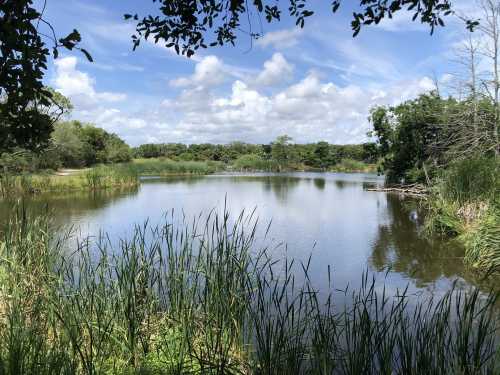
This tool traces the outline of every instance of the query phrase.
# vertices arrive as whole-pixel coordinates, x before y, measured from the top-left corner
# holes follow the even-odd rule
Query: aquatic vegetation
[[[464,260],[467,265],[475,269],[490,272],[500,272],[500,266],[500,183],[499,164],[497,159],[492,158],[479,157],[454,163],[444,174],[441,180],[437,183],[431,196],[425,203],[429,212],[426,225],[429,232],[437,232],[452,237],[458,238],[465,246],[465,253]]]
[[[124,165],[115,165],[111,166],[99,166],[92,168],[67,176],[60,176],[49,173],[32,175],[28,174],[14,175],[8,173],[0,174],[0,197],[8,198],[12,197],[45,192],[62,192],[84,190],[94,190],[110,188],[129,187],[137,186],[139,183],[139,178],[135,170],[128,168]]]
[[[335,164],[331,169],[332,171],[339,172],[376,172],[377,168],[376,165],[368,164],[364,163],[364,162],[352,159],[342,159],[339,163]]]
[[[136,159],[132,162],[125,165],[139,175],[146,176],[160,176],[171,175],[194,174],[199,175],[210,174],[223,169],[222,163],[210,161],[205,162],[191,161],[174,161],[167,159]]]
[[[0,328],[0,374],[34,373],[49,374],[324,374],[495,374],[499,370],[497,361],[500,325],[495,295],[485,296],[477,290],[467,291],[451,290],[443,297],[435,300],[408,295],[404,290],[394,297],[364,273],[360,289],[343,292],[349,302],[346,306],[336,304],[336,289],[317,290],[310,279],[309,262],[301,263],[290,259],[273,257],[265,239],[257,238],[257,222],[252,213],[243,213],[233,220],[228,212],[209,214],[207,218],[181,223],[171,214],[161,226],[142,225],[135,227],[131,237],[115,243],[103,235],[96,239],[86,238],[78,241],[53,229],[48,214],[32,218],[22,207],[11,214],[11,222],[0,229]],[[324,278],[332,279],[327,267]]]

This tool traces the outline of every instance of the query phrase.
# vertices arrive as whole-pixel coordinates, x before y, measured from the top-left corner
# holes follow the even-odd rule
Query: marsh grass
[[[51,174],[39,174],[31,175],[27,174],[15,175],[4,173],[0,175],[0,197],[9,198],[39,193],[50,192],[63,192],[87,190],[95,190],[125,187],[133,187],[139,185],[139,178],[135,170],[122,165],[114,165],[112,166],[97,166],[74,175],[64,176],[58,176]]]
[[[486,274],[500,272],[500,166],[498,158],[490,157],[475,157],[470,159],[455,162],[444,173],[430,197],[425,203],[428,210],[426,226],[428,231],[437,233],[456,238],[464,244],[465,248],[464,263],[473,269],[478,270]]]
[[[197,175],[201,175],[210,174],[223,169],[223,162],[205,161],[175,161],[168,159],[159,158],[157,159],[136,159],[132,162],[125,165],[139,175],[146,176],[157,176],[180,175],[192,174]]]
[[[330,169],[335,172],[356,172],[375,173],[377,170],[377,166],[373,164],[368,164],[361,161],[350,159],[344,159],[339,162]]]
[[[0,293],[0,374],[362,374],[498,374],[498,311],[495,307],[496,295],[483,296],[477,289],[467,292],[453,289],[440,299],[417,299],[403,290],[396,297],[378,288],[375,279],[364,273],[360,289],[342,292],[350,303],[336,306],[336,290],[332,287],[329,267],[324,273],[330,287],[319,291],[310,278],[310,261],[303,263],[274,255],[276,248],[266,246],[267,240],[257,237],[257,221],[253,212],[243,213],[233,220],[226,210],[190,221],[178,219],[173,213],[167,216],[163,225],[153,226],[148,223],[135,227],[129,238],[118,242],[110,240],[105,234],[76,241],[51,227],[49,214],[32,217],[21,207],[12,213],[10,223],[0,230],[0,275],[3,279]]]

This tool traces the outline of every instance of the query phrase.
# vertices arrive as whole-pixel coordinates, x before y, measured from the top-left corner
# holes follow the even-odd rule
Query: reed
[[[396,297],[376,288],[376,281],[365,272],[360,289],[343,292],[350,302],[344,306],[335,304],[338,292],[331,287],[319,291],[310,279],[309,262],[302,263],[286,258],[274,258],[275,249],[258,235],[258,224],[253,212],[243,213],[233,220],[228,212],[211,212],[206,218],[180,222],[173,212],[162,225],[152,226],[148,223],[135,227],[130,238],[112,242],[106,235],[78,240],[53,229],[48,215],[32,218],[21,206],[13,213],[11,222],[0,230],[0,276],[2,280],[0,295],[0,374],[324,374],[498,374],[498,311],[495,306],[497,295],[483,295],[477,290],[465,292],[454,288],[440,299],[417,299],[402,290]],[[324,274],[332,285],[329,268]]]
[[[456,238],[464,244],[465,250],[464,261],[467,266],[485,273],[500,273],[500,202],[499,198],[500,190],[499,163],[497,158],[476,157],[468,160],[464,160],[453,163],[433,189],[430,199],[425,201],[425,205],[428,209],[426,225],[429,232],[435,232]]]
[[[210,174],[223,169],[223,163],[218,162],[192,161],[175,161],[168,159],[135,159],[132,163],[126,164],[128,168],[134,170],[138,175],[147,176],[159,176],[195,174],[196,175],[201,175]]]
[[[377,170],[377,166],[373,164],[368,164],[364,162],[345,158],[338,162],[330,169],[335,172],[345,172],[347,173],[352,172],[356,172],[375,173]]]
[[[62,192],[86,190],[94,190],[124,187],[133,187],[139,185],[139,178],[136,171],[123,165],[115,165],[113,166],[97,166],[74,175],[66,176],[57,176],[52,174],[22,175],[13,175],[6,173],[0,175],[0,197],[9,198],[33,194],[48,192]]]

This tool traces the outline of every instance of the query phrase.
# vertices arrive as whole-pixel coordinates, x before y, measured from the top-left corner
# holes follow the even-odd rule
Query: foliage
[[[255,39],[260,37],[261,33],[253,31],[258,27],[253,24],[263,15],[268,22],[280,21],[283,13],[287,13],[294,18],[297,26],[304,27],[305,19],[315,14],[307,0],[293,0],[277,2],[258,0],[248,3],[242,0],[225,0],[217,2],[205,0],[193,3],[181,1],[158,0],[159,15],[146,15],[140,20],[138,15],[126,14],[124,19],[132,19],[137,22],[136,33],[132,38],[134,49],[138,47],[143,39],[147,40],[151,37],[155,43],[162,42],[168,47],[173,47],[176,51],[190,57],[200,48],[228,44],[234,45],[238,37],[238,32],[245,28],[241,21],[243,19],[248,29],[244,31],[250,38]],[[428,1],[414,0],[362,0],[358,7],[350,5],[349,10],[353,10],[353,19],[351,25],[355,37],[364,25],[378,24],[383,18],[389,18],[402,11],[407,11],[413,13],[413,20],[418,18],[423,23],[429,25],[432,32],[436,26],[444,26],[443,17],[452,13],[450,0],[432,0]],[[332,0],[332,12],[336,13],[344,1],[340,0]],[[467,21],[467,25],[471,29],[478,24],[474,21]]]
[[[383,167],[389,182],[426,182],[426,164],[433,165],[440,160],[441,151],[435,150],[431,154],[430,150],[440,136],[440,131],[448,110],[457,103],[452,99],[443,99],[435,92],[421,95],[416,99],[408,101],[393,107],[377,107],[371,110],[371,121],[373,125],[373,135],[378,139],[380,154],[384,156]]]
[[[8,0],[0,2],[0,150],[8,150],[14,147],[19,147],[34,150],[42,148],[47,142],[55,120],[48,112],[39,110],[39,106],[48,108],[53,106],[58,99],[51,91],[44,88],[42,81],[47,66],[47,62],[50,52],[43,37],[44,33],[39,31],[41,25],[47,25],[52,36],[54,31],[48,22],[43,18],[43,14],[34,7],[32,0]],[[58,48],[63,47],[70,50],[76,48],[81,39],[79,33],[75,30],[67,36],[58,40],[55,36],[48,38],[52,40],[54,57],[57,57]],[[90,57],[86,51],[82,50],[84,54]]]
[[[292,138],[287,135],[283,135],[277,137],[275,141],[271,145],[271,154],[272,158],[277,164],[278,171],[289,168],[290,164],[294,162],[296,158],[296,154],[293,148],[289,147],[292,140]]]
[[[269,171],[274,169],[271,161],[263,159],[260,155],[252,154],[245,154],[240,156],[234,161],[233,165],[234,169],[241,171]]]
[[[435,185],[433,193],[426,203],[428,210],[426,225],[428,230],[457,238],[464,244],[465,250],[464,262],[470,267],[486,272],[500,272],[500,231],[500,203],[498,199],[500,190],[499,161],[494,157],[477,156],[472,159],[468,159],[452,163],[448,169],[444,171],[440,182]]]
[[[0,228],[0,329],[0,371],[5,375],[24,373],[51,374],[281,374],[463,374],[493,374],[498,372],[498,321],[495,295],[482,296],[477,289],[466,292],[454,290],[437,299],[409,296],[405,290],[392,297],[365,273],[359,290],[340,292],[331,287],[318,291],[310,281],[308,263],[300,264],[286,258],[273,258],[275,247],[256,248],[257,224],[251,215],[242,214],[232,221],[228,212],[209,215],[205,221],[188,223],[170,215],[160,227],[137,226],[130,237],[113,244],[104,235],[99,238],[68,242],[69,236],[56,235],[48,214],[36,218],[20,208],[12,212],[10,222]],[[335,293],[348,302],[345,306],[334,306]]]
[[[174,143],[170,144],[147,144],[136,147],[133,151],[135,158],[167,158],[174,161],[209,161],[222,162],[237,170],[268,170],[303,169],[330,169],[343,159],[350,159],[370,164],[375,163],[378,158],[378,149],[374,143],[367,143],[359,145],[335,145],[324,142],[305,144],[293,144],[289,141],[285,144],[278,145],[274,142],[274,155],[273,151],[273,144],[266,145],[235,142],[228,144],[195,144],[187,145]],[[276,157],[281,158],[279,163]]]

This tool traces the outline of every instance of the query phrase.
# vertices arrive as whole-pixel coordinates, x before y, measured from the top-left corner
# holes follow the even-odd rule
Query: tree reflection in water
[[[422,218],[415,222],[410,218],[411,210],[411,203],[415,206],[417,202],[411,202],[396,194],[386,194],[387,209],[388,213],[387,221],[379,226],[377,236],[372,246],[372,253],[369,261],[372,267],[379,271],[390,268],[397,272],[402,273],[416,281],[418,286],[423,286],[428,283],[432,283],[442,277],[454,278],[463,274],[463,265],[462,260],[463,250],[455,245],[450,246],[440,238],[432,238],[423,232]]]

